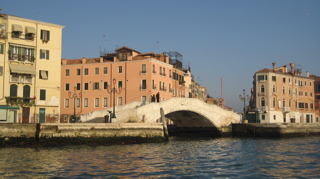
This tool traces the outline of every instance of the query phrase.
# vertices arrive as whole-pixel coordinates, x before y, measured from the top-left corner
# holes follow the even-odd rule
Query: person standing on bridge
[[[160,102],[160,96],[159,91],[156,95],[156,98],[157,102]]]

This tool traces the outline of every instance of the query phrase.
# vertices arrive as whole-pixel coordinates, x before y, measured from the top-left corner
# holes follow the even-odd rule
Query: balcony
[[[10,82],[13,83],[21,83],[28,84],[32,84],[32,77],[30,76],[25,76],[15,75],[11,75],[10,78]]]
[[[11,106],[15,106],[14,105],[23,107],[32,106],[33,106],[35,102],[35,98],[25,97],[20,97],[8,96],[10,97],[5,97],[7,104]]]
[[[289,113],[290,111],[290,107],[283,107],[282,110],[283,113]]]
[[[257,111],[260,113],[267,113],[269,111],[269,107],[267,106],[263,106],[261,107],[257,107],[256,110]]]
[[[35,61],[35,57],[30,55],[13,54],[10,52],[9,53],[9,60],[11,61],[26,62],[33,63]]]
[[[259,91],[258,96],[265,96],[265,93],[264,92],[260,92]]]

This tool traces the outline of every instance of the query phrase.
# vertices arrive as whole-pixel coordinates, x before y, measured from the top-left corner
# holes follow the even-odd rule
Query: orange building
[[[252,95],[250,103],[250,108],[257,111],[257,122],[266,123],[312,123],[317,122],[315,112],[314,79],[310,77],[307,71],[305,76],[303,76],[299,67],[293,63],[290,63],[290,71],[287,66],[276,67],[276,63],[273,63],[273,69],[264,68],[256,72],[254,76]]]
[[[182,68],[182,64],[179,60],[171,58],[169,54],[141,53],[133,49],[124,46],[115,50],[115,53],[108,53],[98,58],[86,58],[70,60],[62,59],[61,70],[61,115],[61,122],[66,122],[71,114],[85,114],[93,111],[97,111],[112,107],[114,105],[122,105],[130,103],[134,101],[142,101],[151,102],[159,100],[160,101],[174,97],[189,97],[191,90],[185,86],[184,76],[185,72]],[[115,89],[115,93],[111,92]]]

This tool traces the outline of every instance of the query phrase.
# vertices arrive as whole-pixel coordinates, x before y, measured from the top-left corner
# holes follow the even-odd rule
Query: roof
[[[140,54],[140,52],[131,48],[124,46],[123,46],[119,48],[114,51],[118,51],[122,49],[126,49],[132,51],[134,51]]]

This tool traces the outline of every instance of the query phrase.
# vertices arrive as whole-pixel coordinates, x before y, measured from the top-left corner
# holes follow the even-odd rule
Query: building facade
[[[306,72],[306,76],[302,76],[301,72],[301,68],[297,68],[294,63],[290,63],[291,70],[288,70],[287,66],[276,67],[276,63],[273,63],[273,69],[269,69],[265,68],[256,72],[254,76],[252,95],[250,102],[250,108],[256,111],[256,122],[267,123],[312,123],[316,122],[315,114],[314,93],[314,79],[310,77],[308,72]]]
[[[62,32],[63,26],[19,17],[5,14],[0,14],[0,90],[0,123],[23,123],[54,122],[59,119],[60,96],[61,62]]]
[[[68,60],[63,58],[61,69],[62,74],[61,85],[61,122],[69,122],[69,115],[74,115],[84,114],[109,108],[115,105],[122,105],[137,101],[153,102],[162,101],[174,97],[188,97],[191,90],[185,86],[186,82],[184,78],[186,71],[182,69],[182,63],[178,60],[174,60],[168,55],[164,53],[160,54],[150,53],[141,53],[133,49],[124,46],[115,50],[115,53],[108,53],[98,58],[87,58]]]
[[[320,76],[312,75],[309,76],[315,80],[314,85],[315,101],[315,106],[316,118],[316,122],[320,122]]]

